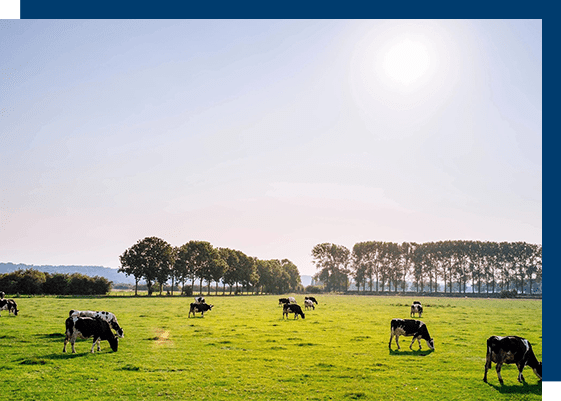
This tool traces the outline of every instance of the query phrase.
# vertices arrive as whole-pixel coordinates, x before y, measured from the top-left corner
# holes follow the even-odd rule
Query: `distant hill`
[[[92,277],[98,276],[106,278],[116,284],[123,283],[130,284],[134,284],[134,277],[132,276],[127,277],[124,273],[119,273],[116,269],[99,266],[55,266],[45,265],[39,266],[33,265],[6,263],[0,263],[0,274],[9,273],[18,270],[32,269],[49,273],[65,273],[67,274],[78,273]]]
[[[133,276],[127,276],[123,273],[119,273],[116,269],[99,266],[61,266],[41,265],[41,266],[21,264],[5,263],[0,262],[0,274],[9,273],[18,270],[32,269],[49,273],[68,273],[66,274],[78,273],[93,277],[97,276],[104,277],[111,281],[115,284],[119,284],[123,283],[128,284],[134,284],[135,282]],[[307,275],[302,275],[301,278],[302,285],[305,287],[311,284],[312,280],[312,277]],[[144,283],[143,279],[140,283]]]

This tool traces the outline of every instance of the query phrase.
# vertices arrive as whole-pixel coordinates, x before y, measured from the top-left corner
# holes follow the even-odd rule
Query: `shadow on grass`
[[[500,393],[503,394],[529,394],[542,395],[542,385],[541,381],[535,384],[529,384],[525,382],[521,384],[507,385],[502,385],[498,384],[486,383],[491,387],[492,387]]]
[[[390,355],[407,356],[426,356],[434,352],[434,350],[426,349],[428,350],[408,350],[410,349],[404,350],[403,348],[400,350],[394,350],[390,349],[389,352]]]
[[[52,342],[58,342],[63,341],[65,337],[65,333],[53,333],[49,334],[35,334],[34,337],[44,340],[49,340]]]
[[[60,352],[39,356],[33,356],[14,360],[15,363],[23,365],[44,365],[51,362],[55,361],[86,357],[92,354],[88,351],[84,352],[78,352],[74,354],[70,351],[62,352],[62,346]],[[113,353],[113,351],[109,349],[106,350],[96,351],[96,353]]]

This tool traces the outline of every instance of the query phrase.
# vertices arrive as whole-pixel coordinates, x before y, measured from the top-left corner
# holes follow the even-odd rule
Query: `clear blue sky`
[[[318,243],[331,242],[351,248],[356,242],[369,240],[426,242],[451,239],[542,242],[542,25],[540,20],[264,20],[95,20],[3,20],[0,27],[0,262],[119,267],[119,255],[142,237],[157,236],[177,247],[193,239],[210,241],[214,246],[234,248],[261,259],[288,258],[299,267],[301,274],[314,274],[310,249]]]

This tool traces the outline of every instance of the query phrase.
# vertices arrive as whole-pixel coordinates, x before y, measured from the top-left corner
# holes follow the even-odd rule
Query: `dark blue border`
[[[209,2],[193,1],[152,1],[140,0],[81,2],[65,0],[52,1],[38,0],[21,0],[21,19],[121,19],[195,18],[200,19],[254,19],[258,18],[273,19],[312,19],[413,18],[488,18],[508,19],[515,18],[543,20],[543,213],[543,269],[544,273],[543,326],[543,359],[545,363],[544,381],[561,381],[561,365],[556,363],[561,357],[561,349],[558,345],[557,333],[561,333],[555,295],[561,280],[561,266],[558,267],[556,242],[561,223],[555,208],[561,203],[557,199],[558,168],[557,162],[559,126],[552,117],[557,114],[556,99],[559,92],[557,58],[558,47],[557,6],[534,1],[488,2],[479,1],[463,2],[436,1],[430,2],[378,2],[348,1],[342,2],[322,1],[286,1],[282,2],[250,1],[239,2],[222,0]]]
[[[543,168],[542,193],[543,197],[542,220],[543,226],[543,306],[542,310],[543,360],[545,366],[543,380],[548,381],[561,381],[561,366],[557,363],[561,357],[561,347],[559,347],[558,335],[561,331],[561,321],[558,317],[556,294],[561,282],[561,267],[559,263],[556,242],[559,238],[561,220],[558,213],[559,201],[559,137],[560,131],[559,124],[554,121],[558,111],[559,85],[558,50],[559,30],[557,23],[556,12],[543,19],[542,25],[543,45],[543,97],[543,105],[542,109],[543,119]]]
[[[372,1],[338,1],[326,0],[321,2],[316,0],[300,1],[289,0],[280,2],[257,0],[245,1],[189,1],[173,0],[154,1],[140,0],[136,1],[126,0],[83,2],[64,0],[51,1],[39,0],[20,0],[21,19],[121,19],[172,19],[176,18],[221,19],[253,19],[257,18],[292,19],[323,19],[402,18],[406,19],[415,18],[524,18],[541,19],[546,15],[544,8],[539,2],[506,1],[492,2],[479,0],[468,2],[433,1],[429,2],[415,1],[384,2]]]

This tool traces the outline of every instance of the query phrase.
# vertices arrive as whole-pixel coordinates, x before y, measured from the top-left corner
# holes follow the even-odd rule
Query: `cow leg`
[[[414,335],[411,343],[409,347],[411,351],[412,349],[413,351],[412,346],[416,340],[418,340]],[[419,347],[420,345],[420,340],[419,342]]]
[[[489,357],[488,356],[485,365],[485,371],[483,380],[486,384],[487,382],[487,375],[488,371],[491,367],[491,361]]]
[[[501,375],[502,361],[501,363],[497,363],[496,368],[496,370],[500,384],[503,385],[504,383],[504,382]]]
[[[66,346],[69,340],[67,336],[64,341],[63,352],[66,352]]]
[[[399,337],[400,336],[396,334],[395,337],[396,342],[398,349],[399,350],[400,350],[400,346],[398,341]]]
[[[389,344],[389,348],[391,352],[391,344],[393,337],[393,332],[392,330],[390,337]]]
[[[521,384],[522,383],[525,381],[522,373],[523,370],[525,365],[524,362],[519,362],[515,365],[517,365],[519,371],[518,380]]]
[[[94,337],[92,345],[90,352],[93,353],[94,353],[94,349],[97,341],[97,338]]]
[[[97,351],[100,351],[100,344],[101,340],[100,336],[97,340]]]

